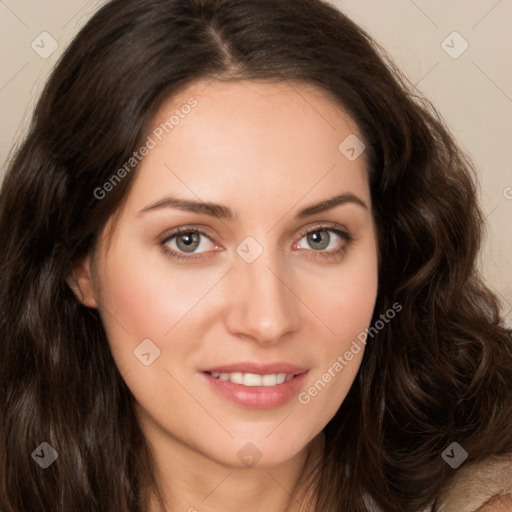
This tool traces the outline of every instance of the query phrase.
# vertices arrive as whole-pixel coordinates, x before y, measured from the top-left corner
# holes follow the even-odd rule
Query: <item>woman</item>
[[[51,76],[36,108],[32,125],[5,178],[0,204],[1,265],[0,324],[2,335],[0,422],[1,463],[0,508],[4,511],[180,511],[245,510],[300,511],[449,511],[506,506],[512,463],[512,343],[500,320],[497,300],[479,280],[475,265],[483,219],[477,203],[472,167],[428,104],[415,97],[369,37],[344,15],[320,0],[114,0],[100,9],[73,41]],[[471,502],[464,505],[461,488],[483,486]],[[493,478],[482,479],[478,468],[485,466]]]

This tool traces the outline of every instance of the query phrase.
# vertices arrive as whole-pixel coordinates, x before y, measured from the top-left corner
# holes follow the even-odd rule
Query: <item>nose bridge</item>
[[[259,256],[251,262],[242,255],[236,259],[234,276],[234,285],[230,327],[233,331],[250,335],[261,343],[270,343],[278,341],[285,333],[297,328],[298,324],[297,305],[290,288],[291,284],[287,282],[290,278],[277,251],[261,247]],[[257,247],[251,245],[246,246],[240,244],[242,248],[254,251]]]

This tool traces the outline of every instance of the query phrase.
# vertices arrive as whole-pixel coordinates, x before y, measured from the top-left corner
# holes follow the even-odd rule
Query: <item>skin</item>
[[[83,304],[100,310],[118,369],[135,397],[137,415],[153,449],[168,511],[296,511],[299,476],[311,466],[307,456],[322,455],[321,432],[343,401],[355,377],[363,355],[363,349],[305,405],[295,397],[279,407],[263,410],[248,409],[230,402],[209,388],[200,369],[243,360],[286,361],[310,370],[302,390],[306,391],[349,349],[355,337],[370,324],[377,292],[378,260],[376,236],[368,184],[365,153],[351,162],[337,148],[350,133],[363,138],[352,118],[319,91],[306,85],[248,81],[195,83],[165,103],[154,121],[155,128],[192,96],[199,103],[143,160],[115,225],[110,221],[95,251],[76,265],[69,283]],[[161,243],[170,229],[185,225],[204,230],[196,261],[172,259],[163,252]],[[228,206],[237,214],[232,221],[166,207],[137,213],[169,194],[188,199],[210,201]],[[342,193],[353,193],[367,206],[346,203],[302,219],[294,218],[299,210]],[[160,356],[146,367],[134,355],[135,348],[148,338],[160,349]],[[248,264],[235,249],[249,235],[263,247],[262,255]],[[249,469],[236,455],[249,442],[256,446],[261,458]],[[318,248],[305,234],[318,231],[331,237],[327,248]],[[350,243],[325,227],[325,223],[332,223],[354,236]],[[187,256],[182,239],[173,238],[165,245]],[[346,245],[346,251],[337,255],[333,251]]]

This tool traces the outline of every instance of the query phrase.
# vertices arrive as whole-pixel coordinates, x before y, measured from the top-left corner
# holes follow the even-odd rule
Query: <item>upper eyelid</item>
[[[309,227],[303,229],[298,231],[300,238],[311,232],[323,229],[330,231],[336,231],[346,235],[351,235],[350,230],[344,226],[337,223],[325,222],[326,223],[315,224]]]
[[[179,226],[181,227],[174,228],[166,231],[161,237],[161,243],[164,243],[178,235],[192,232],[196,232],[200,234],[208,237],[213,243],[212,237],[209,233],[208,229],[202,226]]]

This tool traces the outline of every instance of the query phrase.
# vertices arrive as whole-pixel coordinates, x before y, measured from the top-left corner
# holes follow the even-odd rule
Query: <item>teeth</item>
[[[229,379],[232,382],[239,384],[243,384],[244,382],[244,375],[240,372],[236,372],[231,374]]]
[[[288,374],[282,373],[262,375],[257,374],[236,372],[232,373],[224,373],[212,372],[211,375],[215,378],[226,381],[230,381],[237,384],[241,384],[249,387],[258,386],[264,386],[268,387],[278,385],[290,380],[293,378],[293,374]]]
[[[262,384],[262,377],[263,376],[255,374],[247,373],[243,375],[243,381],[238,383],[243,383],[243,385],[248,386],[261,386]],[[233,375],[231,378],[232,382],[236,382],[237,381],[233,381]]]
[[[271,375],[263,375],[261,378],[262,385],[267,386],[272,386],[277,384],[277,376],[273,374],[269,374]]]

